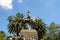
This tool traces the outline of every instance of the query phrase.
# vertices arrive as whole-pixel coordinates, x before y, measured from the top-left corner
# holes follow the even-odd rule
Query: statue
[[[28,10],[27,14],[27,18],[30,18],[30,11]]]

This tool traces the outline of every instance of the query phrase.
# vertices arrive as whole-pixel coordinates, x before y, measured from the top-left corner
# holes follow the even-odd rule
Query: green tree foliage
[[[36,30],[38,34],[38,40],[60,40],[59,37],[60,39],[60,35],[58,31],[58,30],[60,27],[60,25],[57,24],[53,22],[47,27],[46,26],[46,24],[41,20],[43,19],[39,19],[37,20],[36,18],[34,22],[32,18],[31,20],[31,16],[30,18],[25,18],[23,14],[19,13],[18,13],[14,16],[9,16],[8,19],[9,23],[8,26],[8,30],[9,32],[17,35],[18,37],[20,32],[22,29],[28,29],[27,25],[25,24],[28,24],[30,28]],[[48,33],[46,30],[46,27],[48,29]],[[27,21],[23,19],[28,19],[28,21]],[[1,37],[0,36],[0,38],[1,38]]]
[[[9,22],[8,26],[8,30],[10,33],[14,33],[17,34],[17,37],[22,29],[27,29],[27,25],[25,24],[29,24],[29,26],[33,29],[37,31],[38,35],[38,40],[39,40],[44,36],[46,32],[45,28],[46,26],[44,22],[40,19],[37,20],[37,18],[34,22],[31,18],[26,18],[29,20],[25,21],[27,20],[23,20],[25,19],[23,15],[23,14],[18,13],[18,14],[15,15],[17,16],[9,16],[8,18]]]
[[[6,36],[6,33],[2,31],[0,31],[0,40],[4,40]]]
[[[57,36],[56,40],[60,40],[60,29],[58,33],[57,32]]]
[[[23,14],[19,13],[17,13],[16,16],[9,16],[8,19],[9,22],[8,27],[8,31],[11,33],[13,33],[17,35],[18,37],[20,32],[22,29],[27,29],[27,28],[23,20],[24,16]]]
[[[36,30],[38,34],[38,40],[42,40],[40,39],[45,35],[46,31],[45,26],[46,28],[46,24],[40,19],[34,22],[29,23],[31,24],[31,28]]]
[[[13,36],[6,36],[6,39],[4,40],[11,40],[9,38]]]
[[[55,24],[57,23],[52,22],[48,28],[49,33],[48,34],[48,40],[56,40],[56,39],[58,35],[57,36],[58,32],[58,28],[60,28],[60,25]]]

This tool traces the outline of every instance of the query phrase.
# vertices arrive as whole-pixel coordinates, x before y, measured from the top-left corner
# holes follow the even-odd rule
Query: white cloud
[[[0,0],[0,6],[7,9],[12,9],[13,8],[12,4],[12,0]]]
[[[18,0],[19,3],[22,3],[24,1],[22,0]]]

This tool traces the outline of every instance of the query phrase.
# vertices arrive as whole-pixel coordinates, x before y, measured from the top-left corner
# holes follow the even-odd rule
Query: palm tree
[[[30,16],[29,16],[26,18],[24,18],[23,14],[18,13],[18,14],[15,15],[17,16],[9,16],[8,19],[9,20],[8,29],[10,33],[15,33],[18,37],[20,32],[22,29],[27,29],[27,25],[25,24],[29,24],[29,26],[33,29],[37,31],[38,35],[38,40],[39,40],[44,36],[46,31],[45,28],[46,27],[43,21],[40,19],[37,20],[36,18],[34,22],[33,19],[32,20]]]
[[[24,17],[24,15],[20,13],[19,13],[17,14],[15,15],[17,16],[9,16],[8,19],[9,22],[8,27],[8,31],[11,33],[13,33],[17,35],[18,37],[20,32],[22,29],[27,29],[27,28],[23,19]]]
[[[41,19],[38,19],[38,21],[32,22],[30,23],[31,27],[31,28],[36,30],[38,34],[38,40],[39,40],[45,35],[46,31],[45,26],[46,28],[46,23],[45,25]]]

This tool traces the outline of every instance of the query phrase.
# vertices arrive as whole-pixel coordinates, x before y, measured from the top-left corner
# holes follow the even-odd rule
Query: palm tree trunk
[[[40,40],[40,36],[38,31],[38,40]]]
[[[19,32],[17,32],[17,36],[19,36]]]
[[[17,36],[19,36],[19,31],[17,26],[17,32],[16,30],[17,34],[16,32]]]

